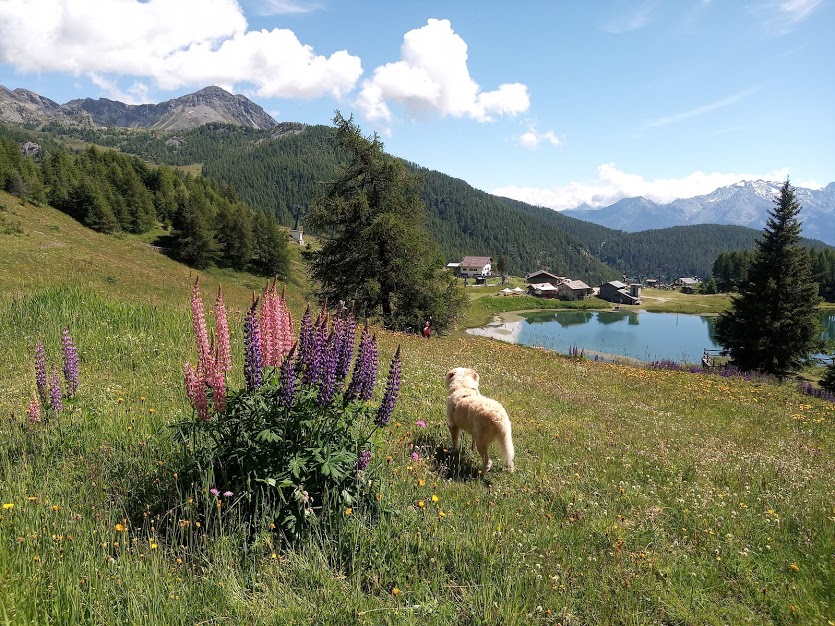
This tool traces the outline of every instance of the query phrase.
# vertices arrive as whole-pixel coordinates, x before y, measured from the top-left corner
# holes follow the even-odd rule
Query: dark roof
[[[471,266],[482,267],[487,264],[492,262],[492,257],[480,256],[465,256],[461,262],[461,266]]]

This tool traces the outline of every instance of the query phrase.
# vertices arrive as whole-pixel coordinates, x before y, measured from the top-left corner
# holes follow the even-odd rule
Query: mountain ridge
[[[227,123],[259,129],[270,129],[279,124],[261,107],[242,95],[234,95],[217,86],[206,87],[196,92],[155,104],[132,105],[104,98],[87,98],[77,99],[61,104],[28,90],[20,88],[12,90],[0,85],[0,120],[8,123],[38,127],[53,121],[71,125],[140,128],[156,130],[184,130],[215,122]]]
[[[580,207],[562,212],[562,214],[610,228],[631,232],[639,232],[647,230],[701,224],[735,225],[761,230],[766,223],[768,210],[772,208],[783,183],[759,180],[743,180],[718,188],[710,193],[688,198],[680,198],[668,203],[657,203],[642,197],[624,198],[608,206],[600,208]],[[835,182],[819,190],[795,186],[797,199],[802,208],[803,236],[823,241],[830,245],[835,245]]]

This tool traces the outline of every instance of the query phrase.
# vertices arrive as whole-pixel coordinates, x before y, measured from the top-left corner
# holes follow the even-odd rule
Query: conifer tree
[[[798,217],[801,207],[787,178],[765,225],[762,239],[756,242],[754,257],[748,273],[748,283],[734,299],[730,310],[720,315],[716,327],[717,341],[728,349],[733,362],[743,370],[756,370],[780,375],[796,367],[818,347],[820,330],[817,318],[819,301],[817,284],[812,280],[809,252],[806,248],[799,246],[801,227]]]
[[[386,154],[377,136],[364,137],[352,119],[344,119],[338,112],[334,118],[338,145],[349,158],[334,181],[329,183],[325,196],[315,204],[306,222],[320,237],[321,247],[304,255],[310,271],[318,286],[319,297],[334,303],[340,300],[354,302],[360,316],[380,315],[387,325],[400,328],[407,326],[422,328],[425,320],[431,316],[433,326],[440,329],[454,321],[464,304],[460,292],[452,288],[451,279],[443,270],[443,263],[438,245],[427,235],[425,206],[419,195],[420,179],[409,171],[403,161]]]

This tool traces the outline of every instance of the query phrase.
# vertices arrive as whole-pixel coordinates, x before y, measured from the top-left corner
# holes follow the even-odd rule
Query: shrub
[[[203,493],[231,492],[250,533],[272,527],[292,540],[314,526],[328,527],[349,509],[353,512],[375,506],[379,483],[371,449],[373,432],[387,424],[396,403],[400,381],[400,349],[393,358],[382,402],[376,409],[368,403],[373,391],[377,368],[377,348],[367,323],[362,332],[349,386],[345,385],[355,347],[356,324],[352,313],[341,306],[331,319],[324,308],[314,323],[309,307],[302,321],[298,341],[291,341],[292,331],[283,295],[279,298],[274,284],[259,302],[254,302],[245,319],[246,387],[227,392],[218,351],[209,348],[197,285],[192,308],[199,354],[197,370],[186,364],[186,386],[197,417],[177,426],[185,447],[187,461],[201,484]],[[216,305],[216,319],[225,318],[225,312]],[[223,388],[223,402],[218,402],[218,389]]]

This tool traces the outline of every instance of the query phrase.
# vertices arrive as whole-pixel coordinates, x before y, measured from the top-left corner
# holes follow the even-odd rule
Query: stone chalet
[[[599,298],[618,304],[627,304],[634,305],[642,303],[640,296],[640,284],[631,284],[627,286],[625,283],[618,281],[611,281],[601,285],[599,293]]]
[[[475,256],[465,256],[462,260],[457,270],[458,275],[465,277],[485,277],[491,275],[492,271],[492,264],[493,260],[491,257]]]
[[[585,282],[578,280],[569,280],[567,279],[557,285],[557,290],[560,298],[569,301],[586,299],[590,296],[593,290]]]

